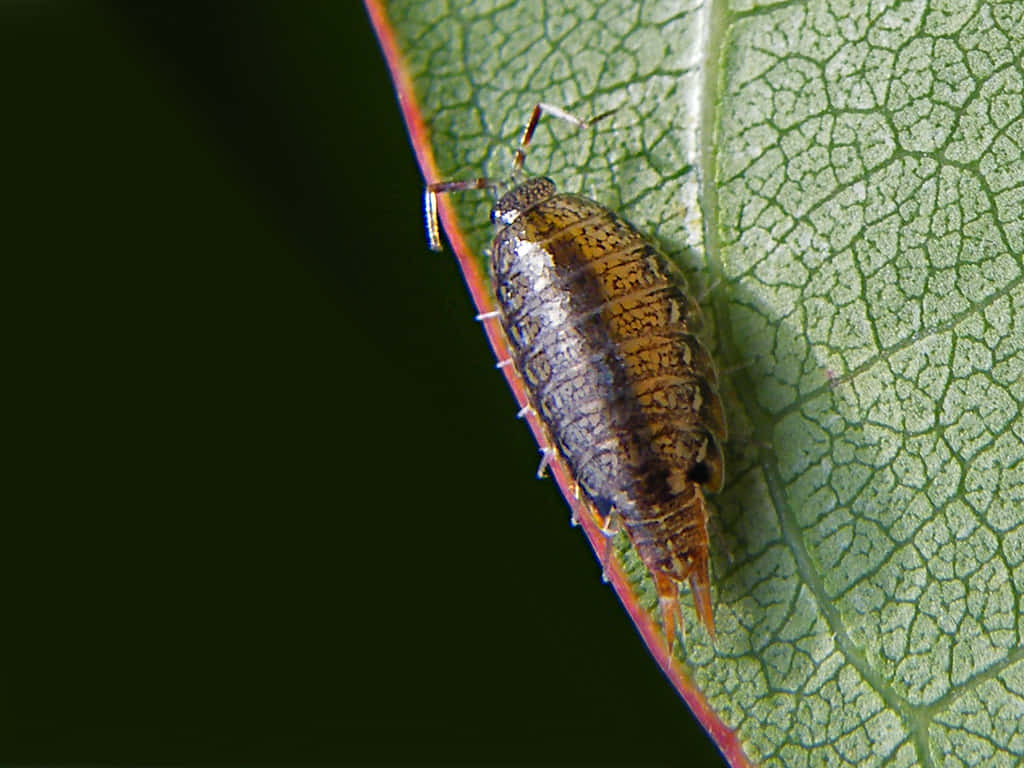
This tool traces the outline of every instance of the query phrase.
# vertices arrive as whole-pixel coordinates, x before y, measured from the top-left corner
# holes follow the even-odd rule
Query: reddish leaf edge
[[[569,472],[563,461],[553,457],[550,467],[561,492],[570,505],[610,583],[658,665],[714,742],[732,768],[752,768],[753,764],[744,752],[737,733],[723,721],[691,679],[682,662],[671,653],[657,617],[642,608],[617,558],[611,555],[605,563],[606,537],[576,497]],[[382,0],[363,0],[386,61],[415,154],[426,183],[441,181],[424,119],[415,95],[413,84]],[[462,232],[449,198],[441,195],[438,202],[440,218],[478,312],[486,313],[494,309],[484,275]],[[481,323],[497,360],[509,358],[509,351],[503,336],[493,323]],[[520,407],[528,404],[523,381],[510,365],[502,369]],[[544,430],[535,413],[531,412],[526,419],[539,445],[544,443]]]

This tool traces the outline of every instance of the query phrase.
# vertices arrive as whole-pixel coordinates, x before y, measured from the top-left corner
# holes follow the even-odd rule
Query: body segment
[[[559,455],[572,476],[578,495],[607,533],[623,527],[655,581],[669,646],[680,624],[679,583],[689,580],[699,618],[714,637],[714,618],[710,597],[708,511],[703,490],[720,491],[725,471],[721,448],[727,433],[714,364],[698,336],[701,326],[699,306],[689,297],[680,271],[642,233],[599,203],[581,196],[559,194],[550,178],[521,179],[527,149],[541,116],[547,113],[585,129],[612,115],[612,110],[585,121],[551,104],[537,103],[525,128],[513,165],[513,185],[491,211],[497,230],[492,249],[491,267],[497,310],[480,315],[480,319],[499,319],[509,347],[513,366],[545,431],[544,467],[552,453]],[[428,183],[424,198],[429,243],[433,250],[440,250],[436,196],[457,191],[500,187],[502,183],[488,178]]]
[[[493,247],[491,266],[498,311],[516,366],[525,383],[532,405],[547,427],[552,445],[566,462],[585,500],[606,527],[621,524],[655,579],[670,640],[678,620],[678,582],[690,581],[700,618],[713,634],[714,626],[709,590],[707,511],[703,490],[719,491],[723,480],[722,443],[727,436],[713,360],[699,339],[700,313],[676,267],[638,230],[606,208],[588,198],[557,193],[551,180],[533,177],[515,187],[498,201],[491,216],[498,228]]]

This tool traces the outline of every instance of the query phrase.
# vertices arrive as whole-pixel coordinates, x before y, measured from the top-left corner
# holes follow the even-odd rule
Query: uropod
[[[496,310],[483,317],[500,325],[511,353],[510,360],[545,431],[544,457],[559,457],[568,469],[584,507],[608,535],[623,529],[655,581],[667,641],[673,647],[681,623],[679,583],[689,582],[698,617],[713,638],[715,629],[710,590],[707,491],[719,492],[724,476],[723,444],[728,432],[713,360],[699,336],[702,327],[700,306],[690,295],[681,271],[650,239],[610,209],[586,197],[558,192],[551,178],[524,176],[525,154],[541,116],[547,114],[586,128],[611,113],[584,120],[543,102],[534,108],[516,153],[511,179],[505,184],[486,178],[428,184],[424,200],[430,248],[440,250],[436,195],[462,190],[507,187],[490,212],[496,230],[489,264]]]

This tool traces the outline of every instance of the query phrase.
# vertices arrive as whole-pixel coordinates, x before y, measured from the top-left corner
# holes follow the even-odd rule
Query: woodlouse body
[[[723,482],[722,442],[727,434],[713,361],[696,334],[700,329],[700,307],[686,295],[684,279],[674,264],[632,225],[591,199],[557,192],[551,179],[530,178],[502,196],[491,213],[498,230],[493,243],[491,269],[500,320],[533,406],[548,429],[550,441],[569,467],[583,497],[606,528],[621,523],[656,582],[668,636],[672,639],[678,619],[678,582],[689,580],[700,618],[712,633],[714,628],[709,588],[707,516],[703,488],[717,493]]]
[[[728,435],[714,363],[698,336],[702,326],[699,305],[689,297],[683,276],[647,237],[607,208],[585,197],[558,193],[552,180],[536,176],[516,184],[495,204],[490,216],[497,229],[492,248],[491,271],[499,319],[511,351],[511,360],[546,431],[545,455],[557,452],[569,469],[581,500],[607,532],[623,527],[656,582],[667,638],[672,645],[679,625],[679,582],[689,581],[699,618],[713,636],[714,624],[710,593],[707,490],[717,492],[723,486],[724,466],[721,445]],[[429,184],[425,200],[430,247],[440,249],[436,211],[436,194],[497,186],[493,180],[480,179]],[[534,110],[516,155],[514,175],[520,175],[527,148],[541,115],[547,113],[584,128],[612,113],[584,121],[554,106],[539,104]]]

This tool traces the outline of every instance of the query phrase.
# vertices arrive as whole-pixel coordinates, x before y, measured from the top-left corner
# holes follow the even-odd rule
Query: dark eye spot
[[[711,468],[704,462],[699,462],[690,469],[687,477],[693,482],[699,484],[706,484],[711,478]]]

